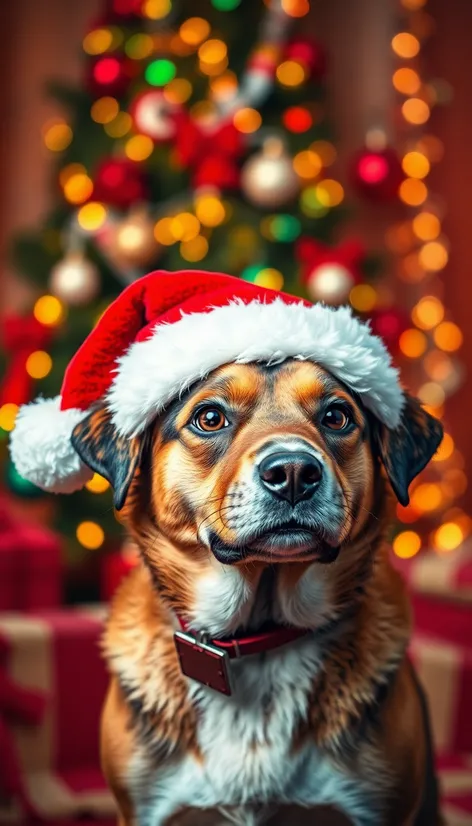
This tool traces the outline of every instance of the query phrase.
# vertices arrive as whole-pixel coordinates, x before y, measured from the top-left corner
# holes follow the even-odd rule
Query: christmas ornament
[[[282,141],[276,138],[271,138],[265,141],[262,151],[250,157],[243,167],[241,175],[241,186],[244,194],[248,201],[258,207],[265,209],[276,209],[290,202],[298,193],[300,184],[299,178],[293,168],[292,159],[286,152]]]
[[[388,147],[380,149],[372,149],[365,147],[356,154],[353,159],[351,173],[354,187],[359,194],[374,202],[388,202],[393,200],[397,197],[398,189],[404,177],[400,161],[394,150]]]
[[[145,176],[141,168],[134,162],[124,158],[115,158],[103,160],[95,172],[92,199],[120,209],[127,209],[134,203],[147,200],[148,190]]]
[[[157,143],[170,141],[176,136],[177,126],[175,114],[182,111],[180,104],[168,102],[161,90],[150,90],[142,93],[135,98],[130,107],[130,111],[136,131],[152,138]]]
[[[67,304],[74,306],[83,306],[89,304],[98,294],[100,287],[99,271],[95,265],[86,259],[81,252],[69,253],[53,267],[50,275],[49,284],[51,292]]]
[[[320,44],[313,39],[306,37],[298,37],[288,43],[285,48],[284,57],[285,60],[292,60],[302,65],[305,69],[310,79],[319,81],[324,77],[326,70],[326,54]]]
[[[354,241],[346,242],[335,248],[327,246],[311,239],[304,238],[298,242],[296,252],[297,257],[302,266],[302,278],[312,299],[336,306],[345,303],[348,299],[352,287],[362,279],[361,266],[365,254],[361,245]]]
[[[183,167],[192,169],[192,183],[195,188],[206,186],[215,186],[222,189],[233,189],[239,186],[240,175],[237,161],[244,150],[244,141],[243,136],[232,123],[227,123],[221,126],[211,120],[207,121],[194,121],[186,112],[176,113],[176,154],[179,162]]]
[[[145,269],[147,265],[156,260],[160,252],[160,248],[156,241],[154,234],[154,222],[145,210],[137,210],[108,228],[100,236],[100,244],[112,262],[121,268],[125,267]]]
[[[33,352],[47,349],[52,337],[52,329],[40,323],[33,315],[24,317],[14,315],[3,318],[1,333],[2,344],[10,359],[6,372],[2,379],[0,390],[0,407],[8,403],[18,405],[24,404],[30,400],[33,381],[26,369],[26,361]]]
[[[101,398],[113,416],[113,423],[124,440],[144,430],[159,412],[195,382],[220,366],[242,360],[268,363],[293,358],[307,359],[327,368],[358,394],[363,403],[390,429],[398,426],[404,402],[404,394],[388,353],[373,337],[368,327],[353,316],[349,307],[340,310],[301,302],[296,297],[220,273],[187,270],[180,272],[154,272],[135,281],[111,304],[68,365],[59,396],[52,399],[38,399],[35,404],[20,408],[10,442],[11,454],[18,472],[34,484],[54,492],[73,492],[91,480],[93,473],[82,461],[71,438],[71,432],[80,439],[80,424]],[[115,488],[115,504],[120,507],[126,494],[126,487]]]

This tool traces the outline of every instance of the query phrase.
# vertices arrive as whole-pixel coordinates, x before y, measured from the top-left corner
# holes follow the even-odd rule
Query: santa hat
[[[93,473],[82,463],[71,442],[73,428],[100,402],[110,411],[114,425],[120,434],[130,438],[142,432],[169,403],[194,383],[224,364],[258,362],[273,364],[292,358],[317,362],[359,395],[365,405],[390,429],[398,426],[404,399],[397,372],[383,343],[345,307],[333,308],[308,302],[222,274],[193,271],[171,273],[160,271],[145,276],[128,287],[108,308],[71,361],[65,375],[60,396],[50,400],[41,398],[20,409],[11,440],[11,454],[19,474],[44,490],[67,493],[81,488]]]

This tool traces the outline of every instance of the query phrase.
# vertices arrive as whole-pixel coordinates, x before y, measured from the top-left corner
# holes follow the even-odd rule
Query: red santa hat
[[[70,442],[73,429],[98,403],[104,404],[112,414],[112,421],[120,434],[130,438],[142,432],[171,400],[216,368],[228,363],[278,363],[290,358],[313,361],[324,367],[359,395],[365,405],[389,428],[398,427],[404,399],[397,372],[382,341],[372,334],[368,326],[355,318],[348,307],[333,308],[315,304],[223,274],[193,271],[171,273],[158,271],[141,278],[126,289],[109,307],[71,361],[65,375],[60,396],[50,400],[40,398],[20,409],[11,439],[11,456],[20,475],[45,490],[68,493],[81,488],[93,474],[81,461]]]

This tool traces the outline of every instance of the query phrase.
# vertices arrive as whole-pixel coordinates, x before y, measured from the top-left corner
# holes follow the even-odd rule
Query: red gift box
[[[119,551],[106,555],[103,560],[101,578],[101,597],[103,601],[108,602],[113,596],[124,578],[131,572],[138,562],[139,557],[137,548],[132,541],[126,540]]]
[[[27,814],[42,820],[81,817],[112,817],[115,811],[113,801],[100,770],[99,755],[99,719],[108,681],[105,665],[100,654],[99,643],[104,617],[103,609],[59,610],[23,615],[18,613],[0,614],[0,635],[10,646],[8,673],[15,685],[43,693],[47,700],[44,717],[38,725],[26,728],[12,721],[10,726],[21,771],[22,796],[7,809],[0,808],[0,822],[23,823]]]
[[[463,602],[472,602],[472,543],[469,539],[459,548],[450,552],[440,553],[426,550],[409,559],[401,559],[392,554],[392,562],[395,568],[401,572],[412,590],[418,593],[427,594]]]
[[[0,505],[0,611],[18,610],[27,611],[45,608],[54,608],[61,604],[63,571],[61,542],[57,535],[43,526],[28,524],[21,524],[8,513],[7,508]]]

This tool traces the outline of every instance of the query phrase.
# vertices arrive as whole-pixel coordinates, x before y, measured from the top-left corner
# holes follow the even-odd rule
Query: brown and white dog
[[[144,431],[130,439],[120,436],[105,405],[94,410],[74,428],[73,445],[85,464],[112,480],[119,517],[139,546],[142,562],[122,586],[113,603],[104,642],[112,678],[103,714],[102,735],[103,768],[118,803],[120,826],[163,826],[167,824],[254,824],[351,823],[360,826],[438,826],[441,822],[425,702],[406,654],[410,631],[410,613],[403,583],[390,565],[386,533],[389,515],[389,482],[400,501],[407,501],[408,484],[430,459],[441,440],[441,426],[407,395],[399,428],[390,431],[364,405],[358,395],[315,362],[288,359],[277,365],[230,363],[213,371],[168,405]],[[184,675],[174,639],[182,624],[202,649],[210,640],[210,652],[222,641],[234,647],[259,634],[268,646],[230,661],[231,695]],[[298,630],[284,645],[283,626]]]

